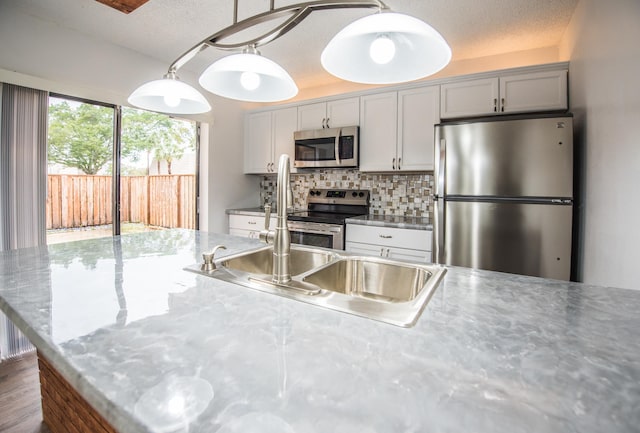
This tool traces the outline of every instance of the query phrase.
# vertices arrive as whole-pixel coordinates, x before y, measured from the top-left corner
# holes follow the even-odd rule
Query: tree
[[[90,104],[82,104],[72,108],[66,100],[60,103],[49,105],[48,160],[69,167],[77,168],[86,174],[93,175],[97,174],[113,157],[113,110],[109,108]]]
[[[147,175],[151,153],[156,158],[159,172],[160,161],[167,161],[168,174],[171,174],[171,165],[173,161],[182,157],[187,149],[194,148],[195,140],[195,132],[192,124],[171,118],[166,115],[145,111],[126,108],[123,111],[122,144],[122,155],[136,161],[143,151],[147,156]]]
[[[70,105],[66,100],[59,103],[51,104],[49,108],[48,161],[70,167],[77,168],[89,175],[95,175],[113,159],[113,109],[91,104]],[[171,175],[171,163],[183,156],[186,150],[194,148],[195,140],[195,131],[191,123],[171,118],[163,114],[128,108],[122,110],[122,141],[121,158],[138,161],[142,154],[146,154],[146,173],[148,176],[151,155],[155,156],[159,163],[166,160]]]

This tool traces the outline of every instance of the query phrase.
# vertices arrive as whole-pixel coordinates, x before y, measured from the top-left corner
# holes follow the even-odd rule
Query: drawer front
[[[415,261],[425,263],[432,263],[432,256],[430,251],[419,250],[415,250],[402,248],[387,248],[387,253],[386,257],[393,259],[397,259]]]
[[[432,255],[431,251],[408,249],[404,248],[388,247],[370,244],[354,242],[350,241],[346,243],[345,249],[347,252],[362,255],[368,255],[386,258],[413,261],[424,263],[432,263]]]
[[[229,215],[229,229],[251,230],[255,230],[259,231],[264,229],[264,216],[233,215]],[[277,217],[273,216],[270,219],[270,229],[274,229],[276,226]]]
[[[432,247],[432,232],[428,230],[405,229],[397,228],[368,226],[352,224],[347,224],[346,235],[346,241],[372,244],[389,247],[405,248],[426,251],[431,251]]]

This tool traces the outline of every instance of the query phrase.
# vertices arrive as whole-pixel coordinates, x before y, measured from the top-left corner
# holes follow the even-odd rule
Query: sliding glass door
[[[48,154],[46,220],[48,244],[91,238],[110,236],[114,233],[113,226],[114,196],[114,143],[116,120],[116,106],[50,95],[49,99]]]
[[[144,230],[156,230],[168,228],[197,228],[196,202],[197,190],[197,124],[192,121],[173,118],[162,114],[129,108],[122,108],[121,196],[120,207],[120,217],[123,233]]]
[[[51,94],[49,108],[47,198],[46,209],[47,244],[136,232],[172,228],[197,228],[196,198],[197,194],[197,123],[190,121],[171,118],[165,115]]]

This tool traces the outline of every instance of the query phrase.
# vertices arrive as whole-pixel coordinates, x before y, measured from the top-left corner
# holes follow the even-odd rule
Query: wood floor
[[[23,356],[0,363],[0,433],[50,433],[49,429],[42,422],[42,416],[37,358],[36,353],[32,352]]]

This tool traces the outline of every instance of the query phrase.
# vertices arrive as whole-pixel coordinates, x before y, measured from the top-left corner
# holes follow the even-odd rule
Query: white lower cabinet
[[[428,230],[423,230],[385,227],[369,226],[354,224],[347,224],[345,250],[352,253],[388,258],[408,260],[426,263],[432,263],[432,232]]]
[[[233,214],[229,216],[229,234],[239,236],[258,239],[260,231],[264,230],[264,225],[265,217],[263,216],[237,215]],[[277,217],[272,215],[270,218],[270,229],[274,229],[276,227]]]

